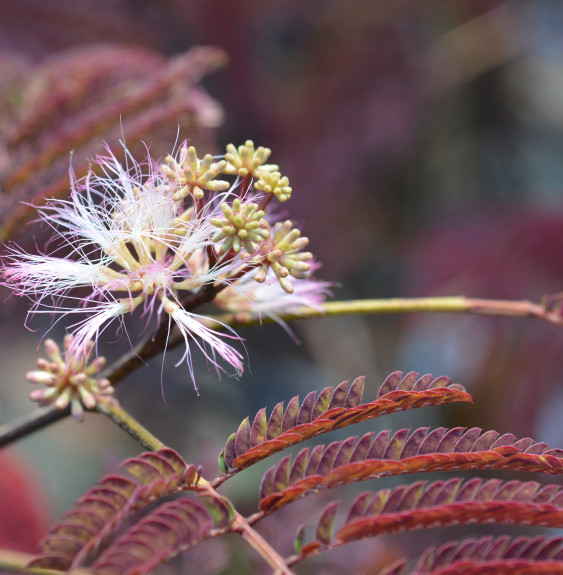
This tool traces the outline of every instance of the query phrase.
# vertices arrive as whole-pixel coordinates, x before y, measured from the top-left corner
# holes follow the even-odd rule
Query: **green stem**
[[[96,410],[106,416],[129,434],[145,448],[151,451],[155,451],[166,446],[125,410],[119,404],[115,399],[108,401],[99,401],[96,406]]]
[[[290,321],[323,317],[357,314],[378,314],[401,313],[440,312],[468,313],[489,315],[540,318],[559,325],[563,325],[563,317],[559,312],[551,310],[540,304],[524,300],[517,301],[495,300],[469,298],[462,296],[447,297],[374,299],[328,302],[320,303],[314,307],[302,307],[296,308],[289,312],[281,312],[276,315],[282,320]],[[274,319],[264,316],[262,318],[254,317],[247,320],[240,320],[241,313],[228,313],[209,317],[210,321],[216,320],[227,324],[233,327],[249,326],[274,322]]]

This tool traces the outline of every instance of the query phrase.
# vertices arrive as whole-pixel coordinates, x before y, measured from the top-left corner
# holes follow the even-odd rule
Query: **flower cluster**
[[[248,142],[237,148],[230,143],[223,159],[206,155],[201,160],[193,146],[181,145],[177,153],[157,162],[148,157],[144,163],[137,164],[125,149],[126,161],[123,165],[111,151],[96,159],[96,168],[79,182],[71,175],[71,195],[69,200],[53,200],[39,210],[42,219],[54,228],[71,253],[68,257],[26,253],[16,246],[9,246],[3,269],[4,284],[33,301],[31,313],[45,313],[78,318],[69,327],[72,335],[65,355],[72,365],[84,367],[92,349],[92,344],[113,320],[122,322],[125,315],[139,309],[147,318],[154,314],[170,326],[175,325],[185,340],[185,350],[182,360],[186,362],[193,380],[192,349],[194,343],[219,372],[223,361],[242,373],[243,361],[242,354],[227,342],[241,339],[228,325],[210,321],[194,312],[197,306],[217,299],[218,308],[231,310],[242,301],[259,316],[263,308],[271,314],[286,309],[290,300],[305,305],[315,305],[326,294],[326,284],[310,279],[312,254],[303,250],[308,242],[290,220],[280,223],[272,221],[267,208],[272,199],[287,200],[291,192],[287,178],[282,176],[277,165],[265,164],[271,151]],[[79,299],[72,294],[75,288],[87,288],[88,295]],[[261,284],[278,288],[257,290]]]
[[[74,337],[69,333],[64,339],[64,347],[65,353],[61,354],[59,346],[51,339],[47,339],[44,344],[45,350],[49,359],[39,358],[37,362],[38,370],[27,372],[26,379],[35,384],[44,384],[46,388],[33,391],[30,395],[31,399],[43,406],[53,403],[58,409],[65,409],[70,403],[72,416],[80,422],[83,418],[84,408],[93,409],[102,397],[113,396],[114,390],[109,380],[99,376],[100,371],[106,364],[105,358],[101,356],[96,358],[88,365],[85,360],[78,360],[68,353],[73,343]],[[95,344],[91,340],[86,346],[91,350]]]

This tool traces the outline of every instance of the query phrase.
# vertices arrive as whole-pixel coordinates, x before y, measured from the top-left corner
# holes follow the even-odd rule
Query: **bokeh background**
[[[554,1],[427,0],[367,1],[355,0],[262,1],[107,0],[3,0],[0,27],[0,203],[3,235],[31,249],[44,245],[47,232],[27,222],[33,214],[26,204],[67,193],[69,159],[80,176],[106,140],[115,147],[123,136],[129,148],[142,157],[145,141],[154,155],[165,155],[179,137],[214,152],[249,138],[273,150],[272,159],[289,178],[295,193],[286,207],[311,241],[311,249],[323,264],[317,275],[334,283],[334,298],[449,295],[534,300],[563,290],[563,5]],[[535,438],[558,448],[563,445],[559,415],[563,407],[563,335],[562,328],[535,320],[439,314],[433,315],[351,317],[314,320],[293,326],[300,346],[277,325],[243,331],[251,367],[240,380],[218,379],[200,363],[198,397],[183,367],[174,368],[174,352],[133,374],[118,390],[121,402],[168,444],[213,475],[221,445],[247,413],[365,373],[370,400],[387,374],[397,369],[447,375],[468,388],[475,397],[475,407],[416,412],[372,423],[369,429],[446,425],[478,426]],[[0,489],[0,543],[29,550],[30,541],[7,539],[17,523],[31,539],[88,487],[123,458],[138,452],[134,443],[93,414],[80,426],[68,420],[25,440],[2,455],[4,489]],[[8,421],[31,410],[24,372],[32,367],[45,325],[32,321],[33,333],[23,327],[26,303],[11,297],[0,307],[0,423]],[[17,466],[26,478],[35,477],[24,499],[38,499],[35,519],[3,494],[21,489]],[[232,487],[251,507],[259,475],[249,472]],[[364,558],[375,570],[374,557],[386,556],[372,541]],[[127,349],[110,337],[105,343],[110,359]],[[209,572],[223,572],[220,554],[219,559],[202,561]],[[419,537],[421,548],[439,536],[431,532]]]

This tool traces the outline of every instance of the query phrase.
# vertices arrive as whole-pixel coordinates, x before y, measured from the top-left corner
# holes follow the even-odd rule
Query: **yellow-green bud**
[[[255,188],[263,191],[266,193],[273,193],[280,202],[286,202],[290,197],[293,189],[290,187],[288,178],[284,176],[282,177],[279,171],[264,172],[260,171],[259,174],[259,180],[255,183]]]

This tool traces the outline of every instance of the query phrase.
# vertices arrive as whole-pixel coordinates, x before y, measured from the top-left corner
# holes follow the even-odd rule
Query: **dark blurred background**
[[[21,204],[67,193],[69,154],[79,175],[107,141],[115,146],[122,134],[134,152],[142,153],[141,140],[151,144],[151,153],[163,156],[181,135],[212,151],[250,139],[273,150],[272,159],[289,178],[295,193],[286,207],[311,241],[311,249],[323,264],[317,276],[335,283],[334,298],[455,295],[534,300],[562,290],[563,240],[563,4],[550,1],[425,0],[367,1],[353,0],[265,1],[101,0],[3,0],[0,29],[0,187],[4,237],[31,247],[42,242],[41,231],[29,226],[30,210]],[[198,398],[183,367],[173,368],[175,354],[159,360],[133,374],[119,389],[120,400],[163,440],[214,475],[220,445],[248,413],[364,373],[368,376],[367,399],[371,400],[387,373],[396,369],[448,375],[474,393],[475,407],[408,413],[369,426],[463,425],[490,428],[563,446],[563,433],[557,419],[562,407],[563,334],[560,328],[537,320],[437,314],[433,315],[352,317],[317,320],[294,325],[300,347],[277,326],[243,330],[251,367],[241,380],[218,379],[200,363]],[[93,414],[80,426],[69,420],[20,443],[18,451],[33,460],[53,517],[136,446]],[[31,410],[23,373],[34,365],[35,349],[46,326],[36,323],[32,335],[23,328],[26,303],[10,297],[0,312],[3,374],[0,386],[1,422]],[[257,478],[250,473],[234,487],[254,498]],[[108,340],[108,357],[123,349]],[[218,50],[190,50],[197,46],[215,46]]]

